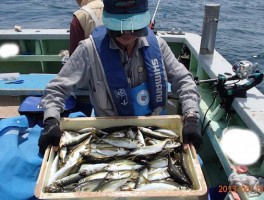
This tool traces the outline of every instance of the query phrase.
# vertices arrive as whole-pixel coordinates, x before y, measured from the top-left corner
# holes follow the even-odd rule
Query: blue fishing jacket
[[[111,93],[112,98],[117,109],[118,115],[123,116],[131,116],[135,115],[133,104],[131,96],[131,89],[128,83],[126,75],[121,62],[120,61],[120,56],[118,50],[109,48],[110,39],[106,32],[106,28],[103,26],[97,28],[93,31],[92,35],[96,48],[101,60],[106,77],[107,83]],[[152,30],[148,29],[148,34],[146,38],[150,46],[148,46],[141,48],[144,60],[144,64],[148,74],[148,82],[147,82],[150,98],[150,109],[153,111],[158,108],[164,108],[166,103],[166,90],[167,88],[166,73],[163,67],[162,61],[162,57],[159,45],[157,39]],[[151,114],[150,112],[145,114]]]

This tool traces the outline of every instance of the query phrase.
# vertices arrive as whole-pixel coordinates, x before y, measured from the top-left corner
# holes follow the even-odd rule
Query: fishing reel
[[[240,61],[234,64],[233,66],[233,70],[235,73],[235,75],[229,76],[223,74],[219,74],[216,79],[200,80],[198,80],[197,76],[195,79],[196,86],[202,83],[207,83],[212,84],[211,88],[216,88],[216,92],[217,92],[221,100],[221,106],[225,109],[227,113],[231,113],[231,106],[234,98],[238,97],[241,98],[246,98],[247,89],[248,90],[254,87],[262,82],[263,78],[263,73],[262,73],[255,69],[258,65],[258,63],[252,64],[251,62],[244,60],[246,61]],[[243,84],[236,84],[240,81],[246,79],[249,81]],[[229,81],[234,81],[230,83],[226,82]]]

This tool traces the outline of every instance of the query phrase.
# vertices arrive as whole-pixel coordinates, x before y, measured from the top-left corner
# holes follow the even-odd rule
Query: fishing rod
[[[157,10],[159,6],[160,0],[158,0],[158,2],[155,10],[153,16],[149,25],[150,29],[153,29],[154,27],[154,22]]]

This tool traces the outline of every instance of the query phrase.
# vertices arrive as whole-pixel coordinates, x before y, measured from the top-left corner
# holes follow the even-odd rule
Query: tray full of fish
[[[62,134],[58,150],[56,152],[50,147],[46,150],[35,190],[35,195],[40,199],[145,199],[196,199],[206,193],[207,189],[205,181],[193,146],[182,144],[182,117],[178,115],[168,115],[164,116],[130,117],[113,117],[63,118],[60,123]]]

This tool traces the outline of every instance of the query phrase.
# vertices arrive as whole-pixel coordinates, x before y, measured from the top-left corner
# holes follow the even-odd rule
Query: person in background
[[[167,97],[168,83],[170,83],[172,93],[179,97],[182,108],[183,121],[184,125],[182,134],[183,134],[183,144],[192,143],[198,150],[202,144],[202,138],[199,126],[199,105],[200,97],[197,91],[196,85],[190,73],[175,57],[165,40],[155,35],[148,26],[151,18],[147,0],[136,0],[132,1],[122,0],[104,0],[103,22],[104,26],[97,27],[89,38],[81,42],[59,73],[57,77],[50,81],[45,90],[42,102],[45,109],[44,114],[44,130],[39,139],[39,144],[40,152],[43,153],[48,145],[58,146],[61,136],[61,132],[59,127],[60,115],[63,111],[65,101],[74,89],[88,89],[91,102],[95,111],[96,116],[137,116],[158,115],[163,112],[167,101]]]
[[[80,41],[85,39],[88,38],[92,31],[96,26],[98,26],[102,25],[102,18],[103,4],[102,0],[76,0],[77,3],[81,8],[75,12],[74,11],[73,17],[70,28],[70,48],[69,55],[71,55],[74,51],[78,45]]]

